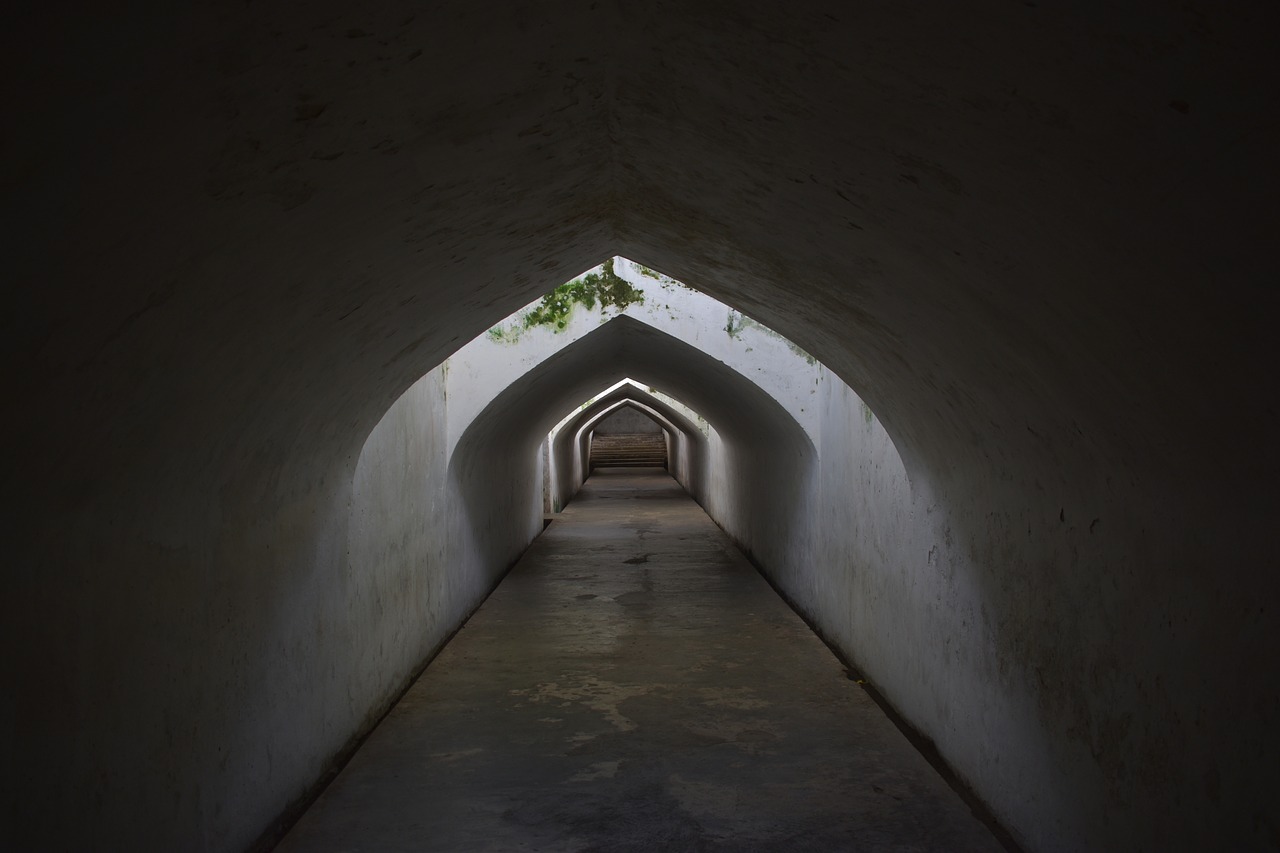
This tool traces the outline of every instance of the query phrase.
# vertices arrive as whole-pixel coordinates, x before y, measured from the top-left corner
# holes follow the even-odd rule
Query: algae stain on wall
[[[599,305],[604,313],[611,309],[620,313],[631,305],[644,303],[644,292],[616,274],[614,267],[615,259],[609,258],[598,268],[559,286],[524,311],[515,316],[510,324],[493,326],[486,333],[490,340],[501,343],[516,343],[524,330],[540,327],[547,327],[557,334],[565,330],[576,307],[580,305],[590,311]]]
[[[620,313],[630,305],[644,303],[644,293],[614,272],[614,259],[610,258],[602,266],[599,272],[594,271],[561,285],[541,299],[523,318],[523,327],[548,326],[558,332],[564,330],[575,307],[580,304],[590,310],[599,304],[603,310],[613,308]]]

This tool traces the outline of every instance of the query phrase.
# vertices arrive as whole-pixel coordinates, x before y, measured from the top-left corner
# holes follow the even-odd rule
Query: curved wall
[[[462,2],[377,4],[266,1],[233,6],[31,8],[11,31],[6,192],[13,305],[4,317],[13,418],[5,419],[14,538],[5,597],[3,847],[241,850],[305,789],[372,712],[351,699],[335,667],[353,633],[342,595],[358,455],[380,418],[410,386],[471,337],[574,272],[620,252],[720,297],[797,342],[872,405],[911,471],[911,501],[896,506],[919,526],[899,550],[870,535],[864,553],[901,569],[858,594],[835,585],[801,596],[906,717],[921,728],[1031,850],[1266,848],[1280,832],[1271,800],[1280,723],[1280,674],[1264,650],[1280,646],[1273,527],[1280,422],[1269,394],[1278,357],[1270,319],[1275,221],[1276,4],[1248,1],[1221,9],[1145,0],[1103,5],[725,3],[691,0],[653,16],[629,4],[543,2],[504,17]],[[861,429],[857,407],[831,406],[832,428]],[[890,623],[876,646],[860,646],[875,611]],[[833,550],[834,579],[858,570]],[[829,506],[833,522],[863,510]]]

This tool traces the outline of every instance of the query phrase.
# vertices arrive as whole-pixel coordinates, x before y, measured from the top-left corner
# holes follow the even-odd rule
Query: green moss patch
[[[604,263],[601,271],[592,273],[561,285],[541,299],[523,318],[523,327],[550,326],[557,332],[566,329],[571,313],[576,305],[583,305],[589,310],[599,304],[603,309],[612,308],[621,311],[633,304],[643,303],[645,294],[615,273],[613,258]]]

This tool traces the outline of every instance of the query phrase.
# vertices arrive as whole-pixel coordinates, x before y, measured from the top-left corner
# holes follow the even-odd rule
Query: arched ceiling
[[[16,549],[7,623],[24,639],[15,695],[101,704],[122,717],[128,704],[88,689],[89,649],[124,667],[146,667],[151,647],[107,644],[97,625],[197,624],[205,578],[226,609],[291,605],[291,587],[272,591],[273,573],[310,564],[371,428],[405,389],[471,337],[574,274],[618,253],[682,280],[786,335],[835,371],[883,420],[948,543],[972,558],[976,581],[1011,604],[974,619],[999,642],[973,683],[1040,680],[1046,732],[1131,732],[1091,754],[1137,769],[1113,800],[1147,796],[1149,825],[1185,831],[1157,796],[1193,724],[1141,724],[1143,714],[1237,723],[1194,747],[1213,754],[1209,798],[1181,800],[1253,826],[1272,767],[1261,733],[1274,730],[1275,668],[1257,655],[1275,636],[1262,603],[1275,601],[1272,474],[1278,471],[1272,237],[1277,225],[1277,3],[1258,0],[1212,6],[1157,0],[1071,3],[831,2],[551,0],[498,8],[455,0],[358,4],[329,0],[200,4],[42,4],[13,12],[4,36],[6,256],[12,301],[5,312]],[[1130,692],[1139,723],[1090,721],[1113,672],[1156,683],[1155,694]],[[620,361],[575,389],[548,379],[547,391],[579,399],[607,378],[640,374]],[[38,732],[19,767],[45,774],[53,730]],[[1135,631],[1122,650],[1108,628],[1082,643],[1083,615]],[[205,663],[219,657],[179,630],[173,656]],[[55,781],[92,790],[87,769]],[[52,799],[33,826],[67,810]],[[94,807],[78,787],[75,809]]]
[[[302,490],[349,469],[361,439],[403,389],[488,324],[609,254],[626,254],[748,312],[827,363],[875,408],[911,466],[949,483],[991,479],[1023,488],[1077,489],[1081,464],[1192,493],[1252,483],[1258,464],[1274,471],[1275,408],[1265,394],[1274,349],[1259,302],[1269,286],[1276,194],[1272,4],[1205,10],[1152,0],[1115,4],[930,4],[533,2],[501,14],[463,3],[273,2],[127,11],[58,6],[29,12],[11,29],[6,96],[18,116],[5,156],[19,297],[6,334],[16,348],[14,395],[33,416],[16,424],[29,519],[53,509],[149,524],[156,510],[202,519],[212,494],[259,506],[283,484]]]
[[[607,411],[600,414],[583,425],[582,439],[589,439],[591,432],[610,416],[625,410],[630,410],[642,416],[646,421],[651,422],[661,430],[672,433],[683,433],[679,429],[660,413],[642,404],[627,400],[612,407]]]
[[[610,411],[595,419],[588,425],[588,429],[594,429],[611,415],[618,414],[624,409],[637,413],[645,423],[651,422],[657,427],[667,429],[676,429],[665,417],[658,414],[647,407],[630,400],[628,400],[614,407]]]
[[[623,406],[630,406],[646,414],[665,428],[678,430],[686,435],[690,441],[703,441],[702,432],[683,415],[667,403],[637,386],[627,384],[601,395],[564,424],[556,436],[557,447],[566,446],[580,430],[590,429],[600,420]]]
[[[727,441],[745,447],[769,447],[777,455],[792,461],[813,457],[814,447],[801,427],[775,400],[744,376],[692,346],[628,316],[618,316],[539,363],[501,393],[475,419],[458,441],[450,467],[465,476],[478,459],[488,467],[506,451],[528,458],[555,422],[558,413],[609,381],[631,376],[665,389],[705,415]]]

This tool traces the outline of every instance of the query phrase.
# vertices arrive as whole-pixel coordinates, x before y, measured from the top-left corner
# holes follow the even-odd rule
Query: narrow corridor
[[[277,849],[284,851],[651,851],[1000,850],[995,839],[861,689],[848,679],[839,661],[762,579],[698,505],[661,469],[605,469],[598,471],[398,704]]]

